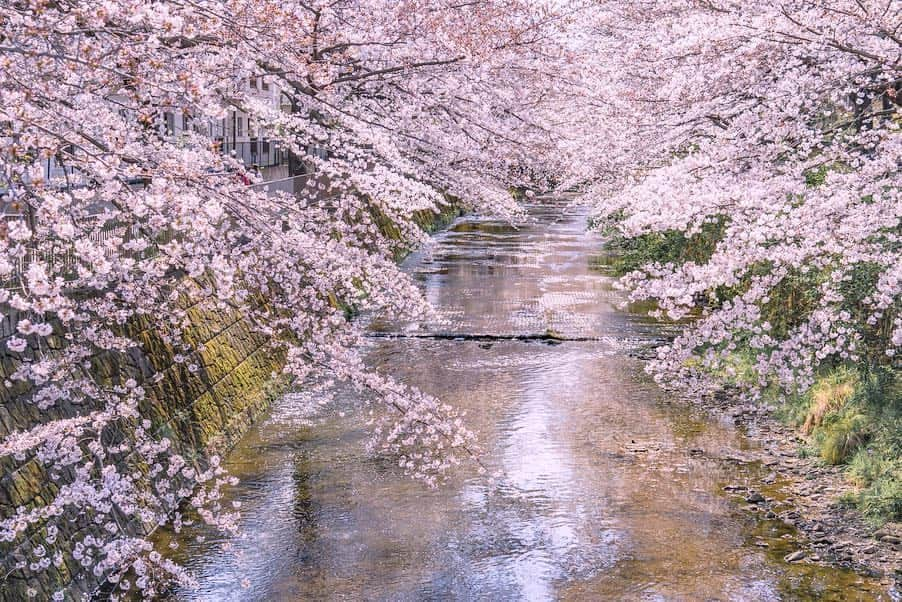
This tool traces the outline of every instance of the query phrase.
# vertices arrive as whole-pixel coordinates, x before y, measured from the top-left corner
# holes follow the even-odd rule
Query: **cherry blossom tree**
[[[610,136],[597,159],[584,158],[597,172],[588,193],[598,204],[598,221],[624,237],[676,236],[686,244],[707,248],[691,257],[649,263],[627,275],[623,282],[634,300],[656,300],[662,318],[698,317],[671,345],[662,348],[652,369],[661,381],[705,390],[713,383],[709,375],[734,371],[736,350],[751,349],[756,378],[746,383],[753,398],[772,385],[789,394],[808,389],[819,367],[832,362],[891,362],[902,340],[900,310],[900,165],[902,146],[899,133],[902,80],[902,7],[889,0],[835,0],[742,2],[687,0],[678,2],[597,3],[586,47],[607,59],[597,68],[594,119]],[[804,300],[786,296],[793,290],[812,290]]]
[[[21,508],[0,522],[0,543],[28,560],[15,568],[27,577],[65,560],[47,552],[64,517],[90,515],[102,531],[74,542],[74,560],[95,577],[151,596],[162,581],[190,578],[149,543],[142,528],[182,519],[178,511],[185,498],[205,520],[233,529],[234,513],[220,504],[221,488],[232,481],[215,459],[187,460],[141,411],[146,385],[160,377],[100,379],[89,363],[99,353],[125,354],[142,347],[128,326],[137,323],[156,332],[190,373],[198,370],[198,346],[191,341],[188,301],[208,312],[240,314],[286,359],[285,372],[299,381],[316,376],[345,379],[382,402],[375,428],[378,449],[395,455],[404,470],[431,483],[468,453],[473,437],[451,407],[363,366],[359,326],[346,318],[342,305],[413,320],[429,311],[414,284],[397,269],[393,254],[422,238],[414,215],[439,209],[451,196],[484,210],[513,217],[519,211],[506,190],[555,162],[555,139],[551,121],[555,62],[567,63],[569,50],[557,42],[563,22],[558,12],[515,0],[479,2],[222,0],[149,2],[145,0],[5,1],[0,22],[0,184],[7,214],[0,246],[0,309],[16,330],[3,351],[17,366],[5,382],[40,412],[33,427],[11,433],[0,442],[0,458],[40,461],[56,493],[47,505]],[[239,110],[254,126],[300,155],[315,146],[305,160],[313,172],[301,194],[288,195],[245,184],[257,176],[236,158],[219,153],[208,125],[227,116]],[[279,106],[261,100],[247,84],[261,79],[280,91]],[[382,235],[379,220],[390,220],[402,233],[399,241]],[[168,114],[192,124],[176,133],[166,126]]]

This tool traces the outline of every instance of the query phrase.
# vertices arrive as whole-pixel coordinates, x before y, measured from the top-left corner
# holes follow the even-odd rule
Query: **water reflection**
[[[390,460],[365,454],[366,427],[353,409],[360,401],[346,391],[324,408],[302,395],[287,398],[242,441],[227,462],[242,481],[234,495],[244,505],[240,537],[194,541],[197,530],[181,534],[178,554],[200,577],[198,590],[176,592],[184,600],[299,600],[304,599],[441,600],[692,600],[877,599],[875,586],[851,573],[782,563],[776,555],[754,546],[756,523],[721,492],[724,483],[756,479],[757,466],[723,460],[750,444],[735,430],[670,400],[643,375],[640,362],[628,353],[662,335],[661,329],[639,316],[619,311],[609,278],[592,266],[600,242],[584,230],[585,214],[556,202],[533,208],[535,222],[516,228],[493,221],[462,220],[406,265],[443,317],[435,323],[417,325],[421,332],[514,334],[552,331],[601,340],[548,345],[539,342],[378,339],[368,357],[371,364],[467,410],[469,423],[479,434],[489,477],[465,471],[433,491],[401,475]],[[374,321],[372,328],[398,333],[411,326]],[[779,530],[766,536],[781,542]]]

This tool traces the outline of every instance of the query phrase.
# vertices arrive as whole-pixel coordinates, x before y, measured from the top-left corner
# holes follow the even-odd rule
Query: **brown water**
[[[496,477],[478,476],[471,466],[434,490],[402,476],[391,461],[366,455],[367,431],[353,409],[359,401],[345,392],[326,404],[292,394],[277,404],[270,417],[250,432],[228,458],[229,468],[242,480],[233,497],[243,503],[240,536],[224,539],[191,528],[180,535],[178,556],[198,575],[199,589],[176,593],[181,600],[242,600],[863,600],[884,599],[874,583],[853,573],[807,564],[785,564],[781,557],[799,546],[791,529],[779,522],[761,521],[722,491],[725,484],[758,484],[762,467],[741,460],[750,443],[733,427],[671,399],[644,375],[637,353],[666,333],[640,316],[618,311],[610,278],[592,268],[601,241],[585,231],[585,212],[557,201],[532,208],[535,222],[519,227],[465,217],[404,264],[446,320],[418,331],[469,334],[559,333],[599,340],[572,342],[374,339],[370,363],[467,410],[468,423],[479,435],[485,463]],[[372,328],[399,332],[397,325],[374,324]]]

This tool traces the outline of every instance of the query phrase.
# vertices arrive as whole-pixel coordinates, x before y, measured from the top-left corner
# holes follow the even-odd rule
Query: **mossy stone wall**
[[[170,438],[174,448],[192,463],[227,449],[242,435],[282,389],[282,379],[277,378],[285,358],[274,351],[238,312],[212,312],[194,305],[187,308],[192,325],[186,336],[197,351],[199,370],[191,373],[186,364],[174,362],[175,350],[149,327],[149,321],[135,320],[127,328],[129,334],[142,345],[125,353],[104,352],[90,359],[92,378],[102,383],[119,383],[133,377],[144,386],[147,394],[141,405],[141,416],[151,421],[156,436]],[[11,542],[0,542],[0,602],[26,600],[29,587],[37,592],[36,600],[47,600],[56,591],[63,590],[66,599],[76,600],[99,586],[98,580],[71,555],[74,543],[101,529],[90,516],[69,511]],[[31,508],[49,505],[59,489],[41,463],[31,456],[22,461],[9,457],[0,459],[0,519],[10,518],[20,506]],[[13,383],[0,388],[0,439],[14,431],[27,429],[54,419],[83,414],[89,408],[62,405],[43,412],[31,403],[28,386]],[[5,340],[13,333],[19,317],[14,313],[6,316],[0,329],[0,375],[5,381],[21,362],[37,359],[42,353],[34,348],[15,355],[6,350]],[[63,565],[32,573],[26,566],[37,559],[36,550],[40,544],[44,549],[44,556],[51,557],[57,552],[63,553]],[[156,525],[124,525],[129,532],[146,533]],[[133,458],[125,457],[119,469],[140,469]],[[57,539],[48,545],[46,528],[52,525],[58,529]],[[26,569],[15,568],[24,561]],[[125,433],[112,433],[125,438]]]

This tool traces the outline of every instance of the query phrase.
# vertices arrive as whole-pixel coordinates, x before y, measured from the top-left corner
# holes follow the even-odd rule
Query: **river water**
[[[270,416],[250,431],[226,460],[229,468],[242,482],[230,495],[242,504],[241,533],[225,539],[201,528],[184,529],[175,555],[197,575],[199,588],[175,592],[178,599],[212,601],[245,600],[883,600],[875,583],[853,573],[805,563],[787,564],[781,558],[799,546],[791,529],[778,521],[759,520],[740,500],[724,492],[725,484],[757,485],[767,469],[742,459],[752,442],[734,427],[671,398],[648,379],[638,356],[667,331],[636,314],[620,310],[611,279],[598,269],[599,238],[586,232],[586,210],[549,200],[531,207],[532,221],[521,226],[463,217],[404,264],[443,318],[416,333],[514,335],[553,332],[584,341],[465,340],[418,338],[373,338],[370,364],[466,410],[469,426],[478,433],[487,476],[468,465],[434,490],[402,475],[389,460],[366,454],[367,431],[352,394],[339,392],[328,404],[294,393],[276,403]],[[402,332],[401,326],[376,322],[373,331]]]

